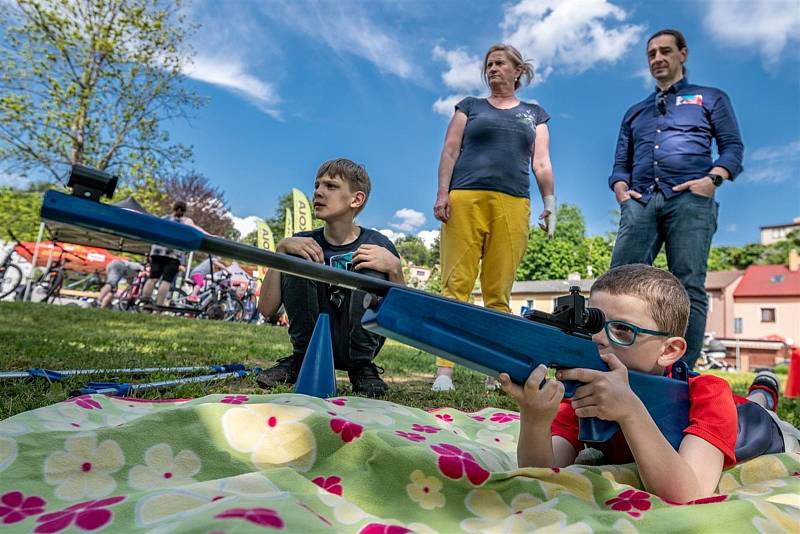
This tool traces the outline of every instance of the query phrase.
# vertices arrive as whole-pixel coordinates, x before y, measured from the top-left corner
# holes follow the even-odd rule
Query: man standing
[[[686,337],[688,347],[684,360],[691,368],[699,355],[706,323],[707,298],[704,286],[710,245],[717,226],[718,203],[714,199],[715,190],[727,180],[733,180],[742,170],[743,144],[731,103],[727,95],[719,89],[691,84],[687,79],[684,64],[689,54],[684,35],[677,30],[665,29],[655,33],[647,42],[647,54],[650,72],[656,82],[656,91],[629,109],[623,119],[618,140],[613,171],[609,181],[621,209],[620,226],[612,258],[612,267],[634,263],[651,264],[664,244],[669,269],[682,283],[690,296],[691,310]],[[712,161],[712,139],[716,141],[718,158]]]

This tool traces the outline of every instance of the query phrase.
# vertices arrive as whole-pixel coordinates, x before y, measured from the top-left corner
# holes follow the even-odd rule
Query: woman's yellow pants
[[[527,247],[530,215],[530,199],[487,190],[453,190],[449,192],[450,218],[442,225],[440,240],[442,283],[442,295],[462,301],[468,301],[479,273],[484,306],[504,312],[510,312],[509,299],[516,271]],[[454,367],[453,362],[437,357],[436,365],[440,367]]]

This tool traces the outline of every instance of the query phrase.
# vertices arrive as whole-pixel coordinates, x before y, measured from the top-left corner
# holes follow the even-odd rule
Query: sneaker
[[[441,375],[436,378],[431,389],[433,391],[450,391],[455,390],[455,387],[451,377],[446,375]]]
[[[389,389],[387,384],[381,379],[379,375],[384,373],[384,369],[375,365],[371,362],[358,362],[353,364],[348,373],[353,389],[353,393],[360,393],[370,397],[376,397],[385,395]]]
[[[768,394],[772,401],[772,406],[769,408],[774,411],[777,407],[780,393],[780,382],[777,376],[769,370],[763,370],[757,373],[752,384],[748,390],[748,395],[757,390],[761,390]]]
[[[297,380],[302,363],[302,359],[291,356],[279,359],[276,365],[268,369],[261,371],[256,377],[256,381],[258,385],[264,388],[269,388],[281,384],[294,384]]]

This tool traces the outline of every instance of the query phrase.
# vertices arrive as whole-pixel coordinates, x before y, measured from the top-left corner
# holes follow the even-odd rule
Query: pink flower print
[[[341,407],[346,405],[346,400],[342,398],[337,398],[335,399],[328,399],[328,402]]]
[[[225,511],[215,516],[216,519],[228,519],[232,518],[243,519],[259,526],[281,529],[284,527],[284,523],[275,510],[264,508],[234,508]]]
[[[452,415],[448,414],[444,413],[446,414],[436,414],[435,417],[447,423],[452,423],[453,419]]]
[[[339,418],[335,418],[330,421],[331,429],[337,434],[341,434],[341,438],[346,444],[361,436],[363,429],[361,425]]]
[[[94,400],[89,394],[79,396],[69,399],[64,402],[73,402],[80,407],[88,410],[97,409],[102,409],[102,407],[98,401]]]
[[[708,497],[698,499],[684,503],[681,503],[661,498],[666,502],[672,505],[681,506],[685,504],[688,505],[692,505],[709,504],[714,503],[721,502],[726,500],[728,496],[724,494],[720,495],[715,495]]]
[[[470,415],[471,418],[476,421],[482,422],[486,420],[487,419],[483,416],[477,415]]]
[[[497,423],[508,423],[520,419],[519,415],[511,413],[500,412],[496,412],[490,416],[490,421]]]
[[[438,462],[438,466],[442,474],[452,479],[460,479],[465,473],[471,484],[479,486],[484,483],[489,477],[490,473],[479,464],[477,462],[471,454],[453,445],[444,443],[439,445],[432,445],[431,449],[439,455]]]
[[[343,495],[343,488],[341,485],[341,477],[337,476],[333,476],[327,477],[320,476],[313,479],[312,482],[315,484],[331,493],[341,496]]]
[[[113,513],[104,507],[116,504],[124,500],[125,496],[118,496],[98,500],[94,500],[76,504],[59,511],[46,514],[36,518],[39,524],[33,532],[37,534],[50,534],[60,532],[71,526],[73,522],[80,530],[96,530],[108,524],[113,517]]]
[[[605,502],[612,510],[628,513],[632,518],[639,518],[642,512],[651,509],[650,494],[645,492],[633,489],[629,489],[624,491],[617,496]]]
[[[250,400],[248,395],[227,395],[219,402],[231,404],[236,404],[236,405],[245,403]]]
[[[557,467],[552,467],[551,470],[555,473],[557,474],[560,473],[561,468]]]
[[[29,516],[37,515],[42,513],[46,504],[46,500],[37,496],[33,496],[25,497],[24,494],[18,491],[12,491],[6,493],[0,497],[0,518],[2,518],[1,524],[11,524],[22,521]]]
[[[370,523],[363,527],[358,534],[405,534],[413,531],[404,527],[379,523]]]
[[[427,440],[423,435],[411,432],[399,431],[395,431],[395,434],[408,440],[414,442],[419,442]]]
[[[420,432],[433,434],[438,433],[441,429],[438,427],[427,425],[422,425],[414,423],[411,429],[415,432]]]

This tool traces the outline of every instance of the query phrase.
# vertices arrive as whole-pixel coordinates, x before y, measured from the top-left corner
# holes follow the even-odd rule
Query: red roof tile
[[[734,292],[734,297],[756,297],[779,296],[800,296],[800,271],[791,271],[784,265],[751,265],[746,271],[740,283]]]

